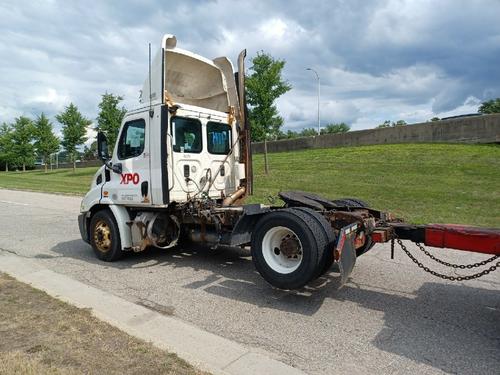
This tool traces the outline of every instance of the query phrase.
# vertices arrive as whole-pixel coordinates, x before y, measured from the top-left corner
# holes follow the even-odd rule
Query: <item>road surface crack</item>
[[[242,354],[235,359],[224,366],[223,365],[222,370],[226,369],[227,368],[246,355],[250,353],[250,351],[247,351],[243,354]]]
[[[16,255],[17,256],[28,258],[27,256],[21,255],[16,252],[13,250],[6,249],[2,248],[0,248],[1,253],[2,252],[5,252]]]
[[[15,255],[19,257],[25,258],[28,259],[49,259],[56,258],[56,257],[46,254],[38,254],[34,256],[30,256],[18,253],[16,251],[8,249],[2,248],[0,248],[0,252],[4,252]]]

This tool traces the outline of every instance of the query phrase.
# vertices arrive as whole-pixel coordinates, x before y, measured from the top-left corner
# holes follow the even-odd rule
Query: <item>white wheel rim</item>
[[[283,274],[288,274],[295,271],[299,267],[302,262],[303,256],[303,249],[299,238],[291,229],[281,226],[277,226],[268,230],[264,236],[262,242],[262,253],[265,261],[270,268],[274,271]],[[283,243],[288,240],[297,240],[297,254],[286,256],[281,250]]]

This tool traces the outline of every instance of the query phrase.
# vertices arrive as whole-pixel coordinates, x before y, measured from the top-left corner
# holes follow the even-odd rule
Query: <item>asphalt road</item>
[[[81,241],[76,221],[81,198],[18,191],[0,190],[0,250],[39,260],[43,266],[168,315],[172,315],[206,330],[255,348],[261,348],[275,354],[275,358],[313,374],[349,373],[354,374],[431,374],[450,373],[473,374],[498,374],[500,367],[500,270],[475,281],[455,283],[440,280],[420,270],[399,250],[395,259],[391,261],[388,246],[378,246],[359,259],[348,283],[339,289],[337,275],[333,273],[300,292],[286,292],[273,289],[255,271],[248,252],[243,249],[153,250],[131,255],[116,263],[104,263],[96,260],[89,245]],[[443,250],[435,250],[441,257],[457,263],[471,263],[485,259],[485,255]]]

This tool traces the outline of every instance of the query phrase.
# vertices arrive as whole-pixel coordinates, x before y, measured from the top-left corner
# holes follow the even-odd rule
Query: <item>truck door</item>
[[[187,196],[192,196],[199,192],[200,186],[204,172],[202,168],[206,161],[203,156],[202,124],[200,119],[180,116],[176,116],[171,119],[172,150],[173,150],[172,160],[173,166],[173,181],[170,200],[179,201],[187,200]]]
[[[114,166],[121,165],[122,173],[110,172],[110,179],[103,188],[103,199],[107,198],[116,204],[141,205],[149,205],[153,203],[151,196],[149,138],[148,119],[146,113],[141,113],[132,116],[128,116],[123,124],[113,153],[112,162]]]
[[[232,167],[233,155],[227,156],[229,153],[233,142],[232,135],[232,130],[229,125],[221,122],[209,121],[206,124],[206,132],[207,146],[206,148],[207,156],[212,173],[215,180],[210,190],[211,195],[219,194],[219,197],[222,190],[226,195],[233,192],[235,188],[232,183]]]

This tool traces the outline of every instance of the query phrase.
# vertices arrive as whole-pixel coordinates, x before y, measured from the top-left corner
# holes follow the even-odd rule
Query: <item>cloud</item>
[[[57,110],[61,110],[68,103],[69,99],[68,95],[58,93],[56,89],[49,87],[44,92],[33,97],[30,101],[30,99],[27,100],[36,104],[40,103],[41,104],[51,105],[53,107]]]
[[[287,49],[297,44],[306,33],[306,30],[294,21],[289,19],[275,18],[273,17],[262,22],[258,27],[258,36],[257,40],[260,40],[262,44],[268,48],[279,49]]]
[[[317,97],[312,97],[303,92],[297,92],[292,95],[287,94],[278,100],[278,107],[284,116],[285,124],[284,129],[299,130],[306,127],[317,128],[318,124],[317,119]],[[358,118],[361,112],[357,106],[353,102],[337,101],[327,99],[321,101],[320,113],[321,123],[321,127],[325,126],[329,123],[335,122],[336,123],[343,122],[351,124]]]
[[[262,50],[287,61],[283,74],[294,88],[277,102],[287,128],[313,127],[316,123],[317,85],[307,67],[317,70],[321,78],[321,103],[322,123],[345,121],[352,124],[354,129],[372,127],[385,120],[422,121],[432,117],[475,111],[479,102],[500,96],[500,25],[497,21],[500,5],[497,0],[473,0],[459,4],[452,0],[433,1],[429,0],[317,1],[234,2],[229,0],[209,1],[170,1],[167,6],[160,0],[137,0],[82,3],[57,0],[49,1],[23,2],[6,0],[0,6],[0,121],[11,121],[19,115],[37,116],[41,111],[52,117],[71,101],[89,118],[95,120],[100,97],[105,91],[123,95],[126,108],[138,106],[138,94],[147,73],[148,41],[156,48],[164,32],[177,35],[179,46],[210,58],[226,55],[233,59],[246,47],[250,58]]]
[[[87,140],[85,143],[86,146],[90,147],[90,146],[96,139],[97,135],[97,131],[95,130],[96,124],[94,124],[94,123],[87,127],[86,132],[86,136]]]

